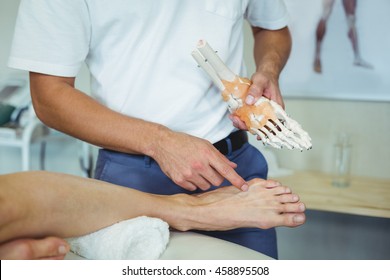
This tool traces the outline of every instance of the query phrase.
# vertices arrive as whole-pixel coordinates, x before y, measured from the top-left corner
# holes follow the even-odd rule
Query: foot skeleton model
[[[273,147],[277,148],[300,149],[298,150],[309,149],[312,147],[310,138],[307,132],[303,130],[299,123],[289,117],[279,104],[262,96],[254,105],[247,105],[244,101],[247,95],[251,82],[249,79],[240,77],[231,71],[224,63],[206,41],[201,40],[198,44],[197,49],[192,52],[192,55],[199,65],[210,77],[214,83],[222,92],[223,99],[228,105],[229,111],[234,115],[239,117],[246,125],[251,133],[259,136],[262,142]]]

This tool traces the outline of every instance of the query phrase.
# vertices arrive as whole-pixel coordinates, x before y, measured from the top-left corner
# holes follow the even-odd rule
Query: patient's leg
[[[57,236],[63,238],[81,236],[111,225],[117,222],[141,216],[146,216],[159,218],[165,221],[171,226],[182,231],[195,229],[202,230],[224,230],[242,227],[249,227],[268,228],[278,226],[296,226],[304,223],[304,205],[300,203],[298,197],[287,188],[274,181],[269,180],[255,179],[250,181],[251,186],[248,192],[243,192],[233,187],[225,187],[196,196],[181,194],[168,196],[162,195],[153,195],[91,179],[87,179],[64,174],[45,172],[23,172],[23,173],[4,175],[0,176],[0,244],[11,240],[25,238],[41,238],[49,236]]]
[[[61,248],[61,239],[48,239],[38,240],[48,236],[56,236],[62,238],[72,237],[87,234],[121,221],[141,216],[146,216],[159,218],[165,221],[174,228],[183,231],[195,229],[211,231],[247,227],[269,228],[279,226],[297,226],[303,224],[305,218],[304,213],[304,205],[299,202],[299,198],[286,187],[282,186],[278,183],[259,179],[251,180],[249,189],[246,193],[232,186],[222,188],[196,196],[181,194],[169,196],[147,194],[128,188],[116,186],[100,181],[63,174],[44,172],[25,172],[0,176],[0,246],[4,253],[14,253],[8,257],[18,258],[47,257],[60,257],[62,250],[68,247]],[[52,249],[60,254],[49,253]],[[18,249],[23,251],[19,254]]]

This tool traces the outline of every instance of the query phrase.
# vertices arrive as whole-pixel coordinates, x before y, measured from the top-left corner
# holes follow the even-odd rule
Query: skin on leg
[[[334,0],[323,0],[323,8],[321,18],[317,26],[316,33],[316,43],[315,52],[314,67],[314,71],[318,73],[322,73],[321,56],[321,52],[322,42],[324,38],[326,31],[326,25],[333,8],[334,4]]]

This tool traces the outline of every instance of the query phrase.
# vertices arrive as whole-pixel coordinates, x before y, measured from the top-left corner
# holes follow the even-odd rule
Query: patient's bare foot
[[[0,259],[5,260],[5,259],[12,260],[21,260],[42,259],[51,260],[60,259],[64,259],[65,255],[69,250],[69,245],[62,239],[55,237],[49,237],[42,239],[20,239],[1,244],[0,247]]]
[[[305,205],[299,201],[299,197],[295,194],[287,187],[282,185],[278,182],[270,180],[254,179],[249,182],[249,190],[246,192],[241,191],[234,187],[226,187],[197,195],[201,205],[205,206],[207,218],[207,223],[205,223],[203,230],[224,230],[242,227],[255,227],[264,229],[281,226],[295,227],[301,225],[305,222]]]

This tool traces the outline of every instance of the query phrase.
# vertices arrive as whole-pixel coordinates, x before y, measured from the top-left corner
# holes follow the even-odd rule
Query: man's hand
[[[251,105],[255,104],[258,99],[263,96],[269,99],[274,101],[280,105],[284,108],[284,104],[279,87],[277,78],[275,78],[272,74],[264,72],[257,72],[252,75],[251,81],[252,79],[252,84],[249,89],[248,94],[245,100],[246,105]],[[234,115],[230,115],[230,119],[232,120],[234,126],[239,129],[244,130],[248,130],[248,129],[244,122]]]
[[[236,187],[244,191],[248,189],[248,183],[235,172],[236,164],[230,161],[223,155],[209,142],[205,140],[182,133],[167,131],[164,136],[159,138],[156,149],[152,156],[157,161],[163,172],[177,184],[187,190],[193,191],[199,188],[206,191],[211,186],[219,186],[225,178]]]
[[[0,259],[5,260],[39,260],[37,259],[46,260],[56,260],[64,259],[65,255],[69,252],[69,246],[65,240],[55,237],[48,237],[41,239],[19,239],[4,243],[0,245]]]
[[[274,101],[280,105],[284,108],[284,104],[279,87],[277,78],[275,78],[273,74],[264,72],[257,72],[252,75],[251,81],[252,79],[252,84],[249,89],[248,95],[245,101],[247,105],[252,105],[262,96]]]
[[[284,103],[280,91],[278,83],[279,76],[290,54],[292,42],[290,33],[287,27],[277,30],[269,30],[256,27],[252,27],[254,38],[254,55],[256,66],[256,71],[251,78],[253,83],[249,90],[249,94],[245,102],[249,105],[253,105],[262,95],[276,102],[284,108]],[[231,116],[234,126],[240,129],[247,130],[246,126],[238,117]]]

